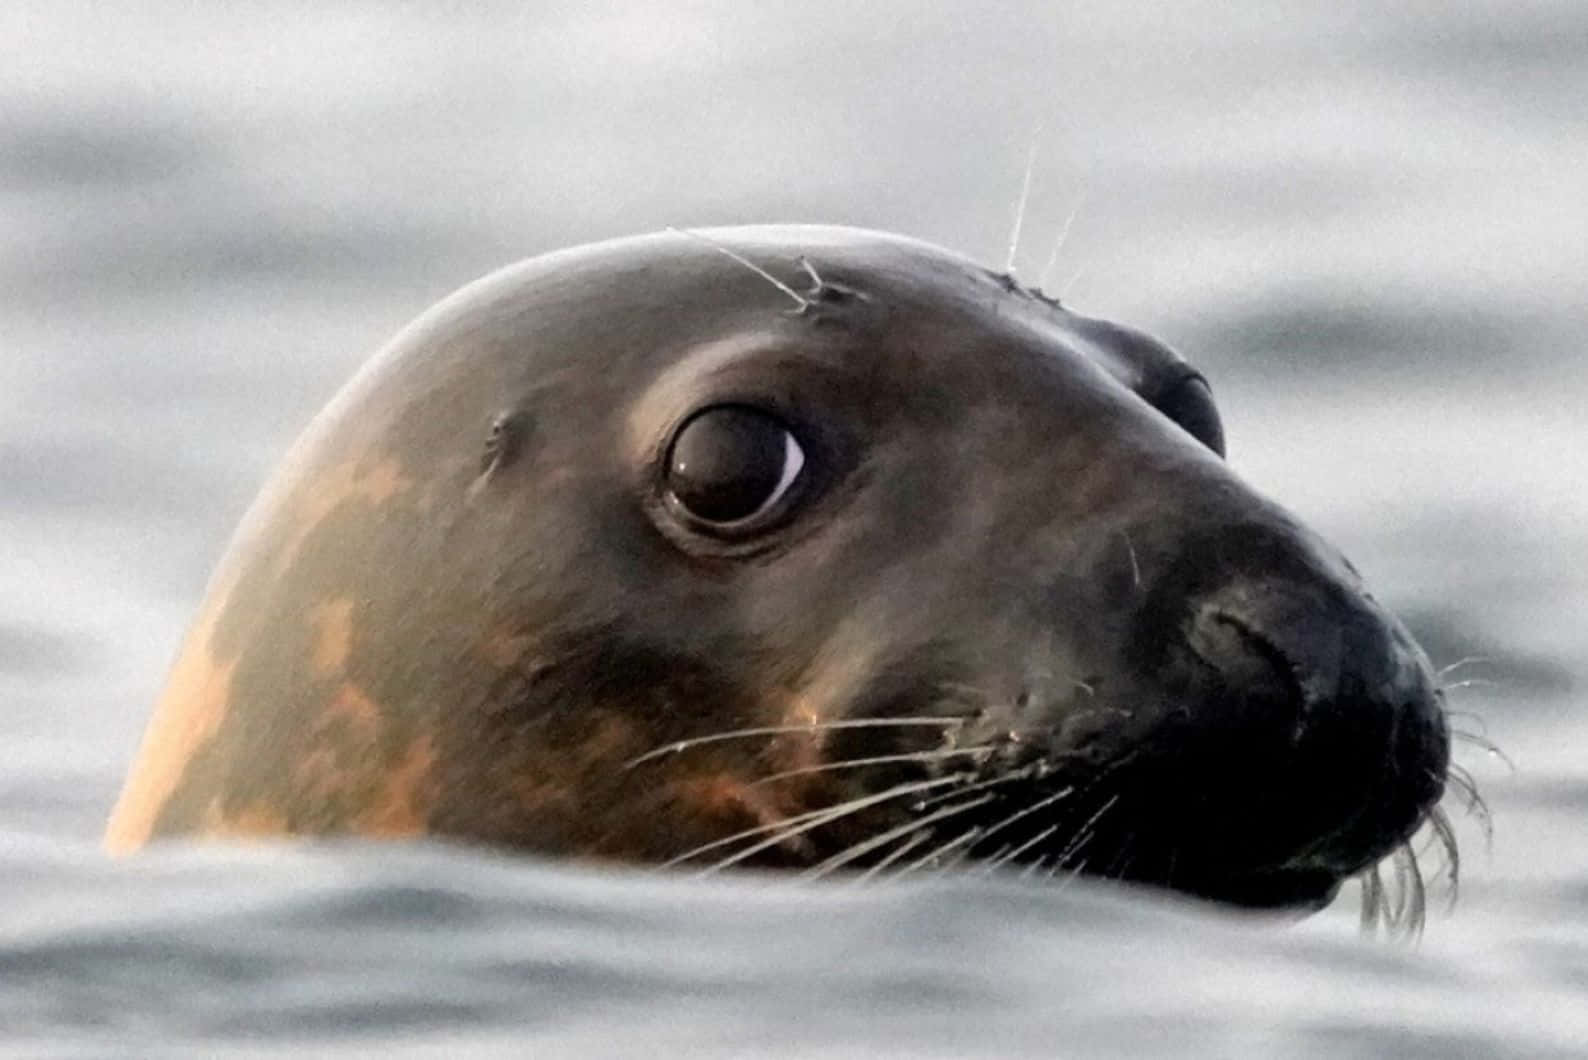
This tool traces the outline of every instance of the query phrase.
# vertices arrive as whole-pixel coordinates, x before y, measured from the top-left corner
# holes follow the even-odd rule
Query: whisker
[[[1362,895],[1359,922],[1359,929],[1363,934],[1371,936],[1375,934],[1380,918],[1380,909],[1384,902],[1384,885],[1379,865],[1375,865],[1359,874]]]
[[[985,872],[989,874],[1018,858],[1022,853],[1037,846],[1055,833],[1062,827],[1062,823],[1056,823],[1040,831],[1024,842],[1014,847],[986,866]],[[1038,859],[1038,864],[1045,859]]]
[[[695,239],[720,253],[759,276],[795,302],[799,313],[809,309],[813,303],[807,298],[760,266],[728,247],[696,231],[668,226],[668,231],[684,235]]]
[[[927,866],[954,849],[968,843],[974,845],[975,840],[983,833],[982,826],[976,826],[939,845],[909,864],[896,875],[903,876]],[[941,871],[946,871],[962,861],[965,853],[962,849],[960,856],[947,864],[941,866]],[[989,801],[993,796],[986,796]]]
[[[1122,843],[1119,852],[1102,875],[1118,880],[1124,880],[1130,868],[1136,862],[1140,852],[1132,850],[1132,845],[1135,838],[1133,833]]]
[[[1491,757],[1498,759],[1512,774],[1518,770],[1515,763],[1499,746],[1488,739],[1486,735],[1479,735],[1455,729],[1450,729],[1452,738],[1479,748]]]
[[[1005,843],[997,848],[992,854],[982,860],[982,866],[984,869],[989,862],[998,860],[1011,848],[1011,844]]]
[[[1480,655],[1469,655],[1436,670],[1435,675],[1436,679],[1441,679],[1446,675],[1464,667],[1475,664],[1491,664],[1496,661],[1492,658]]]
[[[696,847],[662,863],[659,867],[665,869],[677,866],[707,852],[718,849],[743,839],[752,838],[776,831],[789,825],[802,823],[822,816],[831,811],[832,807],[824,807],[773,822],[756,826],[712,841]]]
[[[1403,908],[1404,915],[1398,926],[1402,937],[1412,939],[1420,937],[1424,927],[1426,908],[1426,888],[1419,863],[1409,843],[1404,843],[1395,850],[1394,856],[1402,888],[1407,891],[1407,900]]]
[[[896,726],[901,727],[913,726],[951,728],[964,724],[964,718],[936,718],[920,716],[918,717],[839,719],[817,721],[805,724],[755,727],[727,731],[673,742],[656,748],[628,761],[623,768],[630,768],[652,759],[680,752],[694,747],[728,740],[801,733],[817,733],[832,730]]]
[[[945,871],[961,864],[969,857],[970,853],[985,835],[986,827],[977,825],[942,845],[938,850],[933,852],[936,857],[958,848],[959,852],[949,861],[942,866]]]
[[[1452,738],[1479,748],[1489,755],[1500,760],[1512,772],[1516,771],[1515,763],[1503,750],[1485,736],[1452,729],[1450,733]]]
[[[929,829],[923,829],[916,835],[910,838],[874,865],[865,870],[858,878],[856,882],[861,883],[867,882],[896,862],[911,851],[927,841],[932,837]]]
[[[1082,846],[1093,838],[1094,834],[1093,830],[1102,817],[1117,804],[1121,796],[1117,793],[1107,800],[1082,826],[1077,832],[1069,844],[1059,856],[1058,863],[1063,866]]]
[[[807,294],[812,297],[820,295],[826,286],[825,282],[811,261],[803,255],[798,258],[798,264],[810,280],[812,285]]]
[[[924,818],[914,820],[856,844],[801,873],[801,879],[813,879],[818,878],[900,837],[938,821],[958,814],[990,801],[993,796],[987,793],[979,798],[952,805]]]
[[[833,812],[837,807],[827,806],[750,828],[696,847],[661,864],[660,869],[674,867],[699,855],[744,839],[751,838],[773,832],[790,825],[803,823]],[[908,794],[895,788],[881,794],[887,795]],[[948,777],[936,779],[947,782],[963,774],[955,774]],[[840,808],[848,805],[855,800],[839,804]]]
[[[1447,768],[1446,780],[1447,786],[1455,789],[1464,803],[1464,809],[1468,816],[1476,818],[1484,835],[1486,846],[1492,848],[1493,831],[1491,813],[1486,802],[1478,791],[1475,782],[1470,773],[1461,766],[1451,763]]]
[[[1051,855],[1046,857],[1040,858],[1028,865],[1016,878],[1024,881],[1039,872],[1045,872],[1048,878],[1052,878],[1052,872],[1055,867],[1050,862]]]
[[[759,778],[747,785],[753,787],[792,777],[889,763],[937,761],[949,758],[982,754],[993,749],[991,745],[985,744],[966,748],[952,748],[918,752],[883,755],[843,760],[781,771]]]
[[[1052,268],[1056,265],[1060,253],[1070,233],[1073,224],[1086,197],[1086,190],[1084,186],[1077,195],[1058,233],[1048,257],[1040,274],[1036,287],[1039,291],[1044,288]]]
[[[1385,882],[1383,874],[1384,861],[1357,875],[1363,892],[1359,926],[1364,934],[1375,935],[1381,924],[1391,939],[1413,940],[1421,936],[1426,918],[1427,888],[1417,854],[1407,840],[1395,848],[1387,862],[1393,869],[1394,887]],[[1440,832],[1442,843],[1447,832]]]
[[[1392,852],[1389,862],[1390,871],[1389,878],[1391,882],[1386,888],[1387,902],[1384,908],[1383,922],[1387,933],[1391,938],[1395,936],[1406,906],[1407,895],[1402,866],[1398,858],[1399,848]]]
[[[1139,590],[1142,586],[1141,572],[1136,551],[1129,535],[1128,531],[1123,531],[1123,536],[1130,561],[1134,587]]]
[[[1441,691],[1451,691],[1471,687],[1475,687],[1496,689],[1506,687],[1504,682],[1483,678],[1473,677],[1450,683],[1439,685]]]
[[[942,793],[919,801],[910,807],[916,812],[921,812],[940,802],[976,791],[1026,780],[1038,772],[1039,762],[1002,775],[971,784],[947,793]]]
[[[917,791],[930,789],[957,782],[960,778],[959,774],[896,786],[876,795],[860,797],[810,815],[799,815],[801,820],[793,826],[777,831],[768,838],[739,851],[703,870],[700,875],[708,875],[741,862],[756,854],[823,825],[850,815],[868,807]],[[682,859],[674,859],[673,864]]]
[[[1066,868],[1063,858],[1055,860],[1054,864],[1047,872],[1047,879],[1056,879],[1061,872],[1066,874],[1066,878],[1054,888],[1054,893],[1061,893],[1069,887],[1089,869],[1089,861],[1083,857],[1074,868]]]
[[[1006,817],[987,830],[987,837],[995,834],[1024,818],[1038,812],[1071,795],[1075,790],[1073,786],[1068,786]],[[1005,860],[1010,860],[1031,847],[1029,842],[1015,848],[1011,854],[1007,855]],[[988,865],[989,871],[998,867],[1005,861],[996,859]],[[1060,825],[1056,824],[1046,834],[1050,833]],[[1042,835],[1037,841],[1046,837]]]
[[[1447,909],[1453,909],[1458,898],[1460,861],[1459,850],[1453,828],[1447,816],[1436,806],[1430,813],[1427,824],[1443,851],[1445,866],[1445,877],[1448,881],[1449,891]]]
[[[1010,238],[1004,273],[1011,278],[1016,274],[1015,264],[1029,197],[1030,188],[1042,130],[1039,124],[1033,132],[1031,144],[1029,148]]]

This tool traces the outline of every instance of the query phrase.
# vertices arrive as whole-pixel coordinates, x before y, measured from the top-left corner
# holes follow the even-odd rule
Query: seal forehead
[[[785,325],[782,329],[765,329],[710,341],[683,351],[676,361],[662,367],[624,416],[625,452],[644,454],[660,442],[660,433],[707,401],[718,403],[750,402],[789,414],[802,404],[820,403],[822,396],[847,388],[863,387],[869,374],[865,358],[857,355],[858,327],[802,333]]]

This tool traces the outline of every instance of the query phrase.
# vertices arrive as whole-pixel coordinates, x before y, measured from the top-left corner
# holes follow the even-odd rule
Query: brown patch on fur
[[[796,696],[784,713],[782,725],[791,726],[813,726],[808,733],[796,732],[781,734],[772,738],[767,745],[767,755],[775,764],[769,772],[782,772],[803,769],[814,769],[823,764],[830,730],[815,727],[823,720],[823,715],[813,706],[808,696]]]
[[[228,813],[223,810],[217,797],[207,808],[201,834],[213,837],[256,838],[285,835],[289,832],[286,816],[278,809],[262,803],[252,803],[238,810]]]
[[[348,501],[362,499],[372,506],[384,504],[413,486],[413,481],[404,475],[401,464],[395,457],[381,457],[339,463],[321,472],[308,487],[294,498],[286,541],[274,561],[278,577],[289,570],[303,544],[320,523]]]
[[[497,630],[492,632],[480,646],[480,655],[493,665],[503,669],[515,668],[536,638],[529,634],[512,632],[507,630]]]
[[[692,778],[679,783],[678,788],[683,800],[712,817],[741,822],[733,827],[732,832],[752,827],[773,827],[787,820],[790,815],[767,789],[751,787],[743,778],[726,772]],[[807,843],[802,835],[786,841],[797,849]]]
[[[396,761],[389,764],[384,778],[370,805],[360,813],[352,829],[357,833],[388,837],[424,835],[428,825],[428,806],[434,801],[429,778],[437,757],[432,736],[425,734],[417,738]]]
[[[344,682],[328,705],[327,712],[315,726],[316,733],[320,733],[334,725],[344,725],[343,738],[359,744],[374,744],[379,727],[382,713],[380,706],[372,700],[356,685],[350,682]]]
[[[602,712],[595,720],[593,730],[580,750],[599,770],[618,769],[643,748],[639,728],[626,716],[611,712]]]
[[[516,778],[510,787],[510,796],[514,805],[527,812],[538,813],[549,811],[562,814],[578,815],[585,809],[578,801],[579,790],[572,782],[567,770],[559,770],[550,770]]]
[[[324,601],[309,611],[309,622],[315,627],[316,633],[312,650],[311,661],[314,670],[322,676],[332,676],[344,670],[351,651],[353,600],[345,597]]]
[[[348,797],[361,766],[380,753],[378,742],[382,709],[352,682],[343,682],[315,722],[308,735],[307,749],[292,771],[295,794],[307,805],[328,806]]]
[[[159,813],[178,787],[188,762],[218,732],[229,708],[231,682],[238,659],[217,660],[212,656],[210,644],[217,623],[229,597],[229,589],[217,589],[211,593],[212,603],[201,613],[185,639],[183,647],[152,718],[130,774],[108,824],[104,844],[109,853],[127,853],[147,843]]]

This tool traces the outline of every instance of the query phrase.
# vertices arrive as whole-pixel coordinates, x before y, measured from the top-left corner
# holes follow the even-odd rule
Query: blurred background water
[[[1343,0],[1254,4],[663,3],[124,5],[16,0],[0,10],[0,892],[0,1049],[27,1055],[251,1054],[292,1046],[314,1055],[968,1055],[1563,1056],[1588,1054],[1588,724],[1581,709],[1588,654],[1587,321],[1588,8],[1574,0],[1395,4]],[[1493,846],[1465,819],[1462,900],[1412,951],[1358,941],[1345,910],[1287,929],[1094,886],[1052,890],[990,882],[824,893],[746,879],[705,883],[587,872],[438,848],[187,849],[110,865],[93,845],[179,638],[234,522],[297,431],[364,357],[438,296],[507,261],[566,245],[673,225],[816,220],[901,231],[1001,265],[1030,145],[1039,145],[1019,267],[1035,280],[1067,215],[1075,220],[1048,285],[1078,309],[1152,331],[1205,368],[1222,400],[1233,466],[1345,550],[1442,665],[1480,656],[1451,675],[1460,724],[1504,748],[1515,770],[1473,745],[1461,752],[1493,809]]]

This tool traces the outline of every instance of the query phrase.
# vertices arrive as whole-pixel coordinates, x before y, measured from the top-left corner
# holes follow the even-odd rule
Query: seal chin
[[[1254,910],[1285,911],[1306,914],[1322,910],[1335,899],[1343,882],[1341,878],[1326,870],[1289,870],[1260,874],[1248,877],[1196,882],[1179,888],[1187,893],[1216,902]]]

